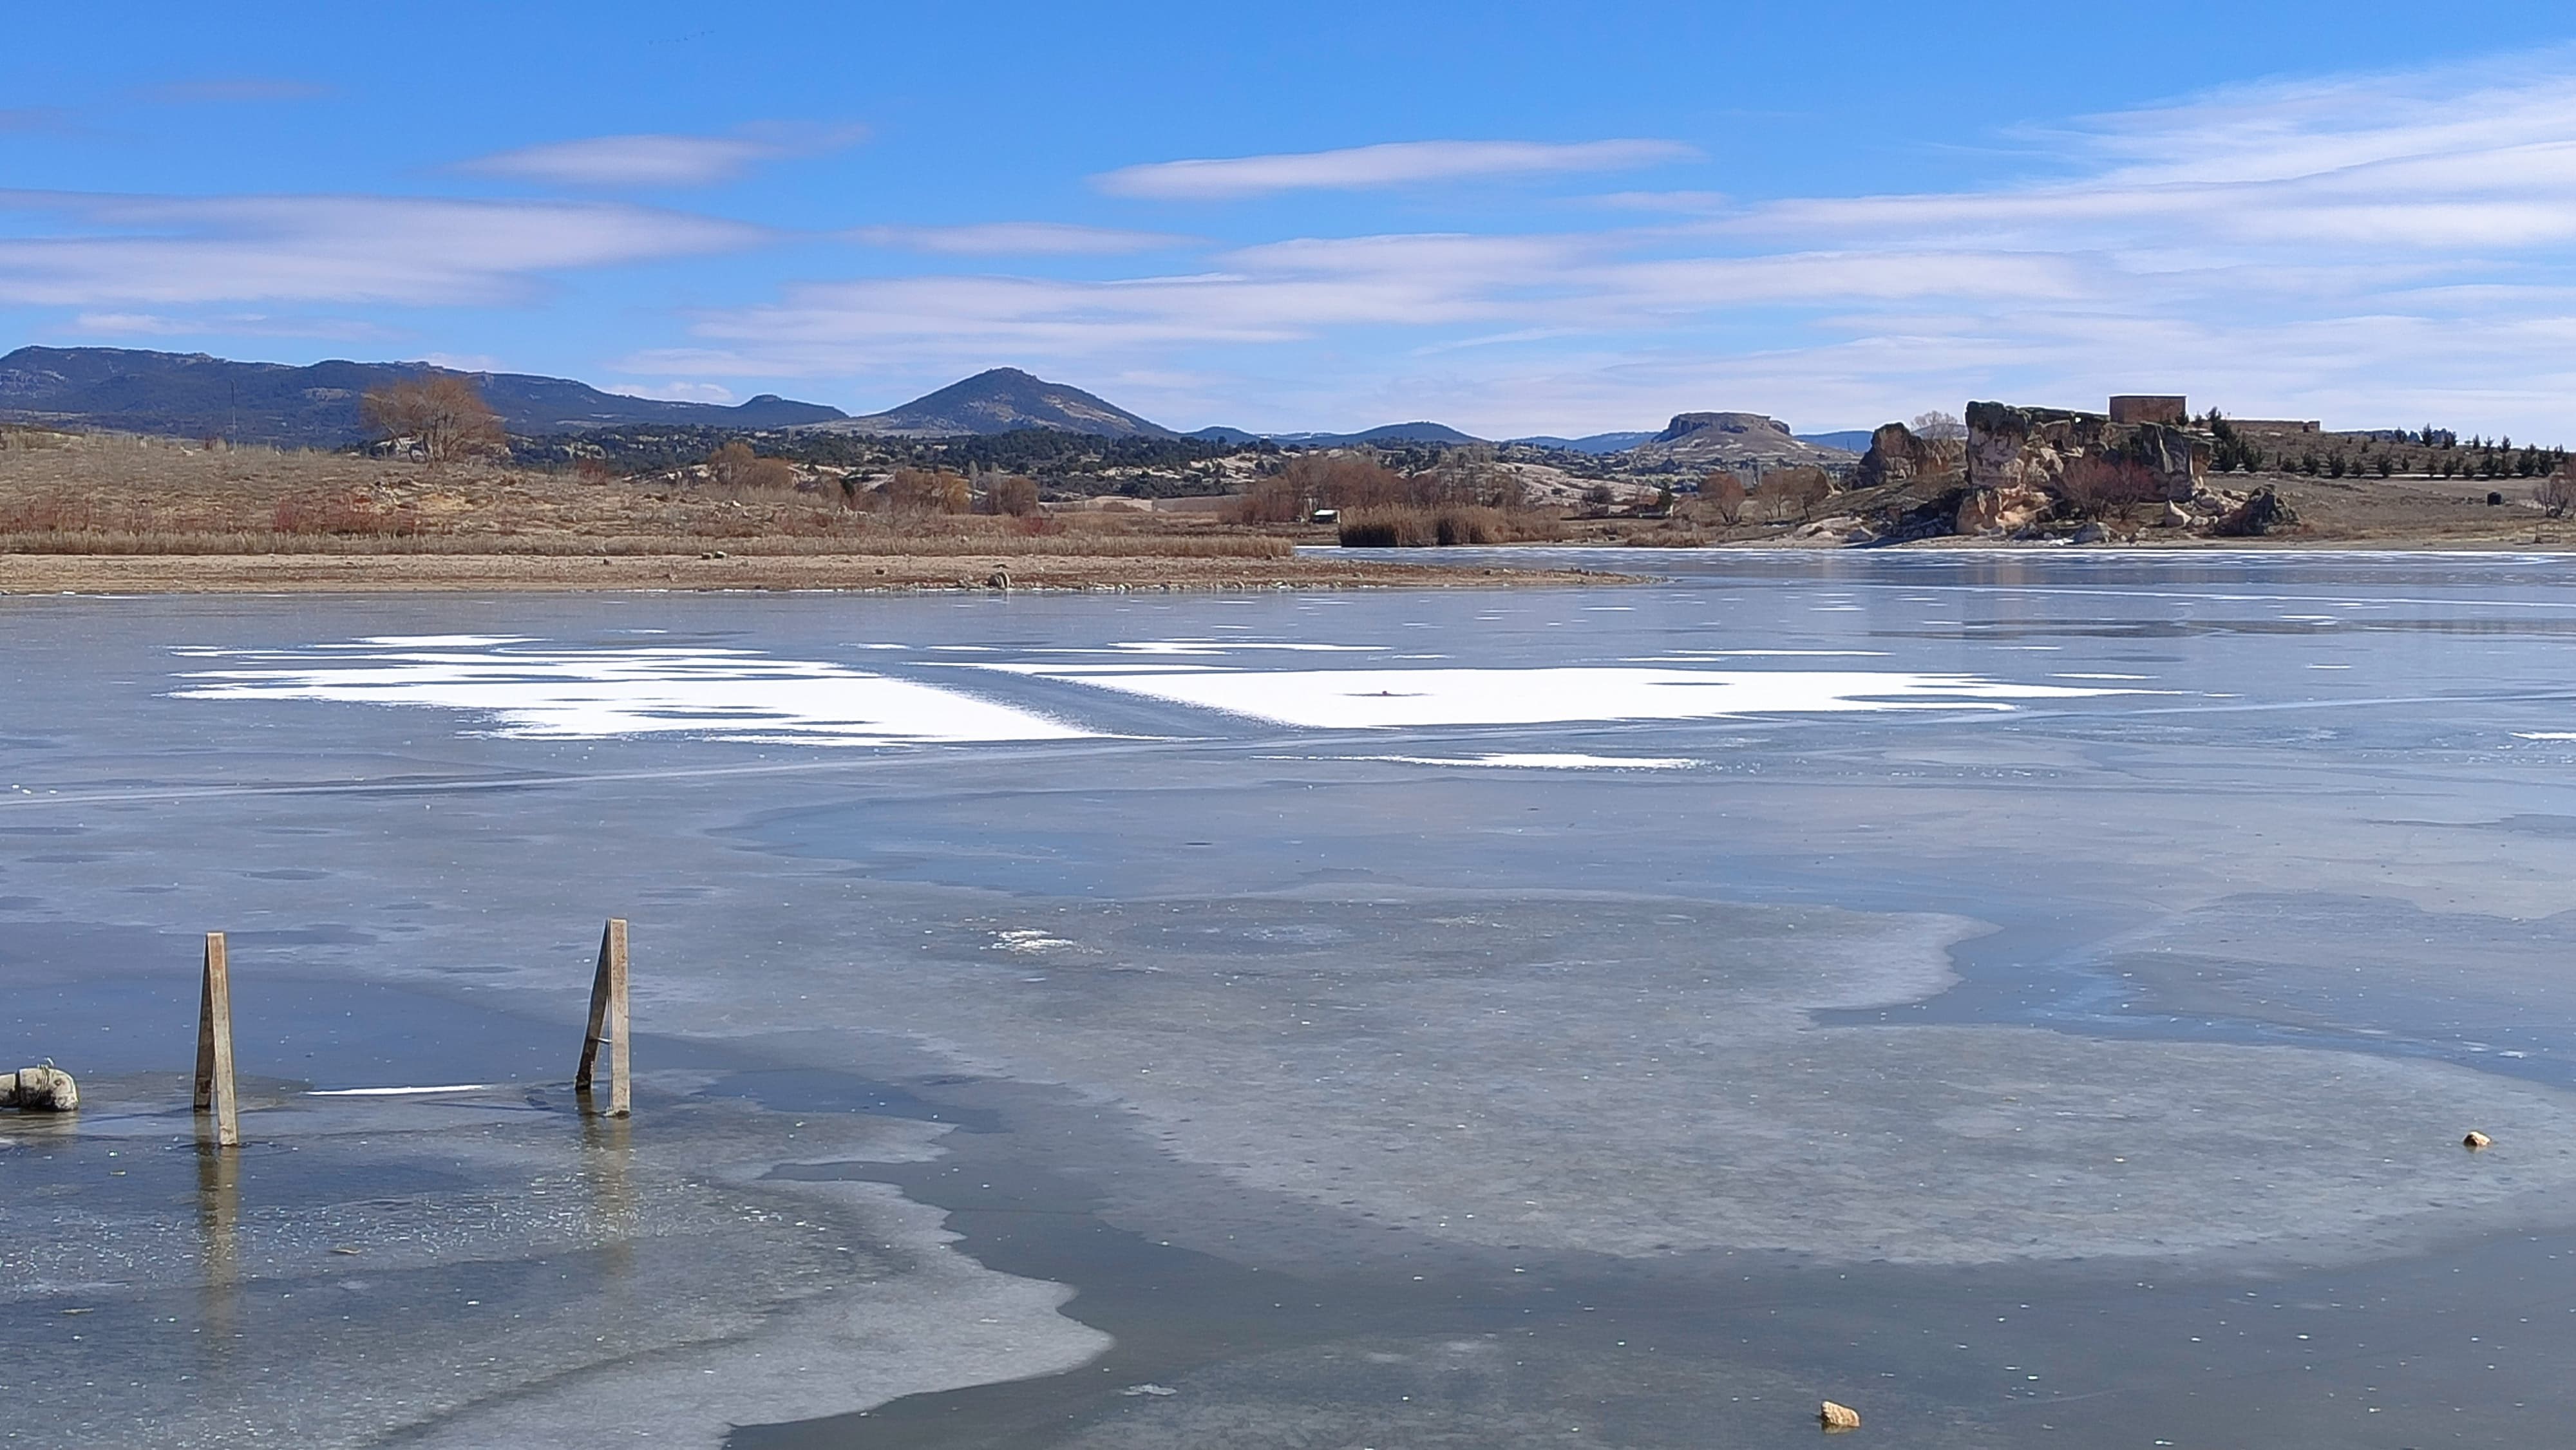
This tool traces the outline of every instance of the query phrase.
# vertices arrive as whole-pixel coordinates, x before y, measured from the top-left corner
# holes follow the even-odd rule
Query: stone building
[[[2108,399],[2108,419],[2115,424],[2133,425],[2150,423],[2173,427],[2187,426],[2189,418],[2186,397],[2179,395],[2114,395]]]

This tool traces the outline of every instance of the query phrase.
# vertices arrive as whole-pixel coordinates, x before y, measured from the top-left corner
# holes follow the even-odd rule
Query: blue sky
[[[2182,391],[2235,413],[2576,441],[2576,12],[2562,4],[1770,5],[940,5],[17,6],[0,60],[0,344],[116,344],[289,361],[423,357],[718,402],[773,391],[867,412],[995,364],[1078,384],[1174,427],[1349,428],[1423,416],[1493,436],[1652,427],[1682,409],[1761,410],[1807,430],[1864,426],[1977,397],[2084,407],[2113,391]]]

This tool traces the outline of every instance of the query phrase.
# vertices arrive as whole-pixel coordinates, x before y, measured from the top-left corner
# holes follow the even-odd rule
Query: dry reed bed
[[[1472,505],[1397,506],[1366,507],[1343,514],[1338,523],[1339,543],[1348,548],[1398,548],[1483,545],[1554,541],[1567,536],[1563,521],[1545,511]]]
[[[1277,538],[1077,532],[1044,535],[943,533],[925,534],[854,530],[826,535],[597,535],[560,532],[495,535],[457,534],[331,534],[252,532],[105,531],[13,533],[0,528],[0,555],[372,555],[689,558],[719,544],[723,554],[753,557],[797,556],[1220,559],[1251,560],[1291,558],[1295,546]]]

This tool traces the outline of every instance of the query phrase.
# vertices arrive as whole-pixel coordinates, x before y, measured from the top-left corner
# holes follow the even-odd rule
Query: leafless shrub
[[[1033,518],[1040,513],[1039,489],[1035,479],[1020,475],[1009,475],[998,479],[991,486],[990,497],[993,510],[996,514],[1020,518]]]
[[[797,469],[785,460],[759,457],[745,441],[732,440],[713,451],[705,461],[710,481],[720,487],[747,492],[773,491],[794,488],[798,481]]]
[[[2143,463],[2129,459],[2097,454],[2075,459],[2064,471],[2060,486],[2064,498],[2079,516],[2090,520],[2128,519],[2135,510],[2159,495],[2160,489],[2154,470]]]
[[[970,510],[972,498],[969,482],[964,476],[949,471],[903,468],[896,470],[885,490],[887,507],[893,512],[908,514],[964,514]]]

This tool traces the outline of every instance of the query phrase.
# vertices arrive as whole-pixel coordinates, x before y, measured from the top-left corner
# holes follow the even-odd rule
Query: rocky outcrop
[[[1902,423],[1889,423],[1876,429],[1854,475],[1853,486],[1863,488],[1921,483],[1938,486],[1956,483],[1965,468],[1966,444],[1960,439],[1923,439]]]
[[[2258,537],[2296,527],[2299,521],[2296,512],[2280,500],[2272,487],[2265,486],[2258,489],[2217,520],[2210,530],[2212,534],[2224,537]]]
[[[2119,423],[2102,414],[1977,402],[1967,406],[1966,482],[1970,491],[1959,510],[1960,533],[2008,531],[2045,517],[2070,496],[2069,476],[2088,470],[2097,475],[2108,466],[2142,475],[2146,502],[2184,503],[2204,493],[2211,443],[2191,430],[2155,422]],[[2048,505],[2031,512],[2040,499]]]
[[[2004,487],[1972,488],[1962,497],[1955,515],[1954,532],[1963,535],[2014,533],[2046,518],[2056,509],[2056,498],[2040,487],[2018,483]]]

